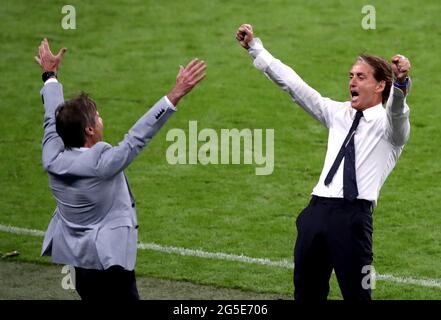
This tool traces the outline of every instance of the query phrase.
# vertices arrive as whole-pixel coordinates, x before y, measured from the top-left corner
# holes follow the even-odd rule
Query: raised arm
[[[411,65],[409,59],[402,55],[398,54],[392,57],[392,68],[395,80],[394,81],[390,96],[387,102],[386,107],[388,121],[388,125],[386,133],[387,138],[394,146],[401,147],[407,142],[410,132],[410,127],[409,116],[410,110],[406,102],[406,97],[410,91],[411,83],[409,76]]]
[[[67,49],[65,48],[60,49],[57,55],[53,55],[50,49],[47,39],[45,39],[40,43],[38,56],[35,57],[36,62],[42,67],[44,86],[40,92],[45,109],[43,126],[44,128],[44,134],[42,144],[42,156],[43,166],[47,169],[48,164],[56,158],[60,152],[64,151],[64,145],[61,139],[56,132],[55,117],[55,110],[64,100],[62,86],[56,79],[56,75],[58,71],[58,67]]]
[[[181,66],[176,79],[176,84],[170,92],[156,103],[153,107],[138,120],[125,136],[124,140],[114,147],[106,146],[97,165],[99,175],[103,177],[111,176],[125,169],[134,159],[139,152],[148,144],[174,112],[179,101],[195,87],[205,76],[204,72],[206,68],[205,62],[194,58],[186,67]]]
[[[45,119],[47,126],[44,142],[44,166],[48,172],[59,175],[99,176],[104,178],[112,176],[124,170],[159,131],[174,112],[179,101],[195,87],[205,76],[205,62],[194,58],[185,68],[181,66],[176,79],[176,83],[170,92],[155,103],[131,128],[120,143],[114,147],[107,143],[100,141],[91,146],[91,151],[82,153],[83,160],[74,162],[65,161],[64,157],[58,156],[64,149],[64,144],[55,131],[54,109],[63,101],[60,83],[52,83],[46,84],[42,91],[47,112]]]
[[[321,123],[329,128],[330,118],[332,115],[332,109],[342,106],[342,102],[337,102],[330,99],[322,97],[318,92],[303,81],[292,68],[284,64],[279,60],[275,58],[264,48],[262,43],[259,38],[254,37],[252,26],[248,24],[242,24],[236,32],[236,38],[240,45],[247,50],[254,60],[254,66],[265,74],[271,80],[290,95],[294,101]]]

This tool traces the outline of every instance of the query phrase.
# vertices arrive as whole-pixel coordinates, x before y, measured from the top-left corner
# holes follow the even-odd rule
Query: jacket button
[[[135,203],[133,203],[131,205],[133,209],[135,207]]]

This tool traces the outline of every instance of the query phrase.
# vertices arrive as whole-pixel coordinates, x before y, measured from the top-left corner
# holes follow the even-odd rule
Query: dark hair
[[[85,130],[88,127],[95,127],[95,117],[97,112],[96,103],[85,92],[81,92],[78,96],[66,101],[57,108],[55,112],[56,122],[56,131],[63,141],[66,149],[70,149],[74,147],[83,147],[86,141]]]
[[[357,60],[366,63],[372,67],[374,71],[373,75],[377,82],[385,81],[385,87],[382,93],[382,103],[384,104],[387,100],[389,96],[392,84],[393,76],[392,68],[389,62],[384,59],[384,58],[367,54],[361,54]]]

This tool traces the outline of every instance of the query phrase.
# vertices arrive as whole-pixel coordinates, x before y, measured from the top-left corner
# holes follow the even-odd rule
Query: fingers
[[[243,25],[239,27],[237,34],[238,34],[244,37],[247,36],[251,36],[252,34],[252,29],[251,29],[248,27],[244,25]]]
[[[41,58],[44,54],[43,42],[42,41],[39,47],[39,57]]]
[[[177,79],[181,76],[184,69],[184,68],[181,64],[179,67],[179,71],[177,77],[176,76]]]
[[[251,25],[249,24],[242,24],[238,29],[236,33],[236,39],[240,44],[240,45],[246,49],[250,48],[249,47],[248,43],[253,40],[253,30]]]
[[[398,54],[394,56],[393,55],[392,60],[391,58],[393,64],[398,65],[404,65],[402,66],[409,65],[410,67],[410,62],[408,58],[402,55]]]
[[[193,76],[199,74],[204,70],[206,69],[206,65],[204,61],[197,58],[194,58],[189,62],[185,68],[181,66],[177,77],[186,76]]]
[[[393,64],[394,62],[394,64],[398,63],[399,59],[400,61],[400,55],[396,54],[398,55],[394,55],[391,60]]]
[[[238,29],[236,33],[236,39],[239,41],[243,41],[246,35],[249,35],[252,31],[251,26],[246,24],[242,24]]]
[[[206,68],[206,65],[203,61],[199,68],[194,71],[192,75],[193,79],[195,79],[199,82],[200,81],[196,79],[198,79],[204,76],[205,76],[204,70],[205,72]]]
[[[249,24],[243,24],[239,27],[239,31],[243,32],[252,33],[253,31],[252,26]]]
[[[39,53],[40,65],[46,63],[46,62],[48,59],[48,55],[50,51],[48,51],[48,45],[47,40],[45,37],[41,42],[39,48]]]
[[[67,48],[61,48],[56,56],[56,58],[61,60],[62,59],[64,55],[67,50]]]
[[[392,60],[392,68],[396,78],[401,79],[405,78],[410,70],[411,66],[410,62],[408,58],[400,54],[397,54],[392,57],[391,62]]]
[[[409,70],[411,66],[410,62],[407,58],[403,56],[403,58],[404,59],[400,60],[401,67],[404,71],[405,68],[405,70]]]
[[[397,54],[392,57],[392,61],[395,61],[401,59],[408,60],[406,57],[400,54]]]
[[[195,58],[184,68],[181,66],[179,73],[177,77],[177,83],[181,83],[185,87],[187,88],[186,91],[191,89],[205,77],[205,71],[207,66],[204,61],[197,58]]]
[[[175,105],[180,99],[191,91],[201,81],[205,78],[206,65],[204,61],[196,58],[189,62],[185,68],[181,66],[177,77],[175,86],[172,90],[168,96],[171,102]]]
[[[205,77],[205,73],[204,72],[206,69],[206,65],[202,60],[202,64],[199,65],[199,68],[195,69],[190,76],[193,80],[194,81],[197,83]]]
[[[51,52],[49,44],[47,38],[44,38],[41,42],[40,46],[39,47],[39,52],[40,58],[44,56],[44,55],[48,55],[53,56],[52,52]],[[67,49],[67,48],[62,47],[64,48],[61,48],[55,57],[55,58],[60,59],[62,59]]]
[[[204,72],[203,74],[202,74],[197,78],[196,79],[194,82],[194,85],[198,84],[198,83],[204,79],[206,75]]]
[[[67,51],[67,48],[62,48],[58,51],[57,55],[54,56],[50,49],[49,43],[46,37],[41,42],[38,49],[39,50],[38,55],[35,59],[36,62],[39,63],[42,68],[47,71],[56,71],[58,67],[59,64],[64,56],[66,51]]]
[[[189,62],[185,68],[186,71],[190,71],[200,60],[197,58],[192,59],[190,62]]]
[[[47,38],[44,38],[43,42],[42,40],[42,43],[44,50],[52,55],[52,52],[51,52]]]
[[[199,58],[194,58],[187,67],[186,69],[190,74],[195,73],[195,71],[201,68],[201,66],[205,65],[205,62],[202,60],[197,59]]]
[[[408,64],[404,65],[402,65],[400,66],[399,64],[398,69],[401,73],[408,73],[408,72],[410,69],[410,65]]]

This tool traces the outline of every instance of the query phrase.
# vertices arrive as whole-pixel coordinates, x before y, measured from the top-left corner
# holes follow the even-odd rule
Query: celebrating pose
[[[134,272],[137,248],[138,226],[134,199],[126,177],[123,171],[158,132],[175,111],[178,101],[195,87],[204,77],[205,63],[197,59],[192,60],[185,68],[181,66],[173,89],[140,118],[128,132],[120,143],[114,147],[103,141],[103,122],[97,110],[96,103],[85,93],[64,102],[62,86],[57,80],[58,66],[66,50],[63,48],[55,57],[51,52],[48,42],[45,38],[41,43],[36,61],[42,68],[44,85],[41,92],[45,109],[42,154],[43,165],[49,176],[49,183],[57,205],[44,239],[42,255],[51,255],[54,263],[67,264],[75,267],[76,289],[82,299],[139,299]]]
[[[297,217],[296,224],[298,233],[294,251],[295,268],[294,273],[295,298],[299,300],[326,300],[329,292],[329,279],[334,269],[344,299],[355,300],[370,300],[371,296],[369,281],[363,281],[369,272],[373,260],[372,245],[372,211],[377,201],[381,187],[394,167],[408,139],[410,130],[409,111],[405,98],[410,88],[410,80],[408,76],[410,65],[409,59],[401,55],[395,55],[392,59],[392,65],[380,57],[369,55],[362,55],[357,58],[349,73],[349,88],[350,101],[339,102],[323,97],[300,78],[295,71],[274,57],[264,48],[260,39],[254,38],[252,26],[248,24],[242,24],[237,31],[236,38],[241,46],[247,49],[254,61],[254,65],[291,96],[294,101],[329,130],[327,151],[323,169],[318,182],[312,192],[312,197],[308,206]]]

